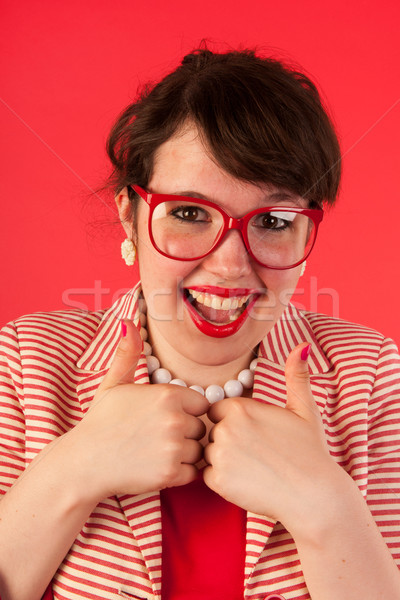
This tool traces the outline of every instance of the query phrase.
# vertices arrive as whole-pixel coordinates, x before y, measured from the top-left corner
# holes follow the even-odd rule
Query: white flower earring
[[[121,254],[127,266],[131,266],[134,264],[136,257],[136,248],[132,240],[128,238],[122,242],[121,247]]]
[[[306,261],[304,261],[301,266],[300,277],[304,275],[306,268]]]

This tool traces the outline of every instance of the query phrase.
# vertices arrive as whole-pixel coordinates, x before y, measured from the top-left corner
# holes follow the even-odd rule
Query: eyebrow
[[[266,199],[262,202],[261,206],[272,206],[276,204],[280,204],[289,201],[302,208],[301,202],[298,197],[293,194],[289,192],[283,191],[278,191],[270,193]],[[192,198],[196,198],[204,200],[217,204],[219,203],[200,193],[193,191],[180,191],[170,194],[172,195],[188,197]]]
[[[179,191],[177,192],[173,192],[171,195],[181,196],[195,198],[204,200],[212,202],[215,202],[206,196],[200,193],[192,191]]]
[[[292,202],[300,207],[301,207],[301,202],[298,196],[294,195],[289,192],[282,191],[278,191],[270,194],[269,199],[268,201],[272,200],[275,202],[282,203],[286,201],[288,201]]]

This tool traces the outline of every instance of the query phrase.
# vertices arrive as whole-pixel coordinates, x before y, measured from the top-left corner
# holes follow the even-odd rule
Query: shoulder
[[[28,353],[42,352],[46,354],[55,356],[60,354],[73,360],[80,356],[94,336],[105,311],[90,312],[75,310],[65,310],[50,312],[38,312],[22,316],[4,326],[0,332],[0,342],[3,352],[18,350],[21,356]]]
[[[322,339],[332,338],[349,339],[360,339],[380,343],[385,337],[380,333],[371,328],[355,323],[323,314],[306,311],[300,311],[302,316],[306,319],[315,333]]]
[[[326,355],[332,363],[336,362],[338,358],[351,360],[355,366],[358,361],[369,360],[376,361],[390,355],[394,358],[398,357],[398,349],[394,341],[373,329],[359,324],[322,314],[305,311],[301,311],[301,315],[308,323],[316,339]]]

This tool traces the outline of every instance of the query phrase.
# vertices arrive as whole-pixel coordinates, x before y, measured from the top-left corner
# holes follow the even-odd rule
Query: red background
[[[117,225],[112,225],[116,213],[90,192],[101,185],[108,170],[103,144],[113,119],[134,96],[138,85],[158,79],[177,65],[181,57],[206,37],[214,48],[251,46],[298,63],[313,76],[328,102],[341,139],[344,156],[344,176],[338,204],[324,221],[319,239],[295,298],[298,304],[373,327],[400,342],[400,321],[398,317],[399,263],[399,120],[399,48],[400,4],[395,0],[369,0],[325,2],[293,0],[282,1],[204,0],[195,3],[181,0],[113,0],[70,0],[66,2],[43,0],[3,0],[1,10],[1,209],[0,236],[1,324],[27,312],[58,309],[68,306],[96,309],[108,306],[119,292],[132,286],[136,273],[121,262],[119,246],[124,236]]]

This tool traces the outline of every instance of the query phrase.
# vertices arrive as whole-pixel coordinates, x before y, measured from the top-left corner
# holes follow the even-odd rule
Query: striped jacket
[[[312,389],[322,415],[330,451],[335,460],[352,476],[364,496],[395,559],[400,563],[400,363],[395,344],[372,330],[322,315],[302,312],[289,305],[283,316],[261,343],[254,385],[254,399],[281,406],[285,404],[284,363],[291,349],[303,341],[311,342],[310,368]],[[110,365],[120,336],[120,318],[139,318],[138,287],[117,301],[110,310],[90,313],[64,311],[27,315],[4,327],[1,334],[0,373],[0,490],[4,493],[45,445],[77,424],[89,407],[96,389]],[[161,600],[161,516],[159,493],[106,498],[95,508],[52,580],[55,599],[79,600],[86,598],[95,600],[129,598]],[[244,599],[262,600],[272,593],[280,594],[287,600],[308,600],[309,596],[293,539],[281,524],[266,517],[247,513]],[[142,383],[148,383],[146,359],[141,355],[134,379]]]

